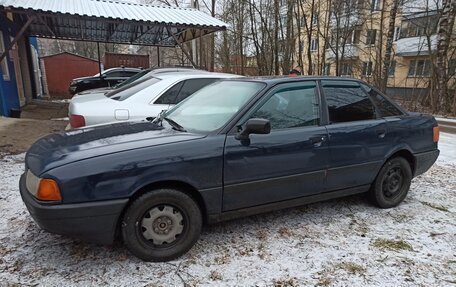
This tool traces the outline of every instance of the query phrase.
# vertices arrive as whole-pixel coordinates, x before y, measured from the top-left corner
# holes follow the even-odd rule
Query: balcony
[[[343,50],[342,47],[339,47],[339,59],[341,59],[342,57],[342,51],[343,53],[343,58],[346,59],[351,59],[358,58],[359,56],[359,50],[358,45],[354,44],[346,44]],[[333,49],[330,48],[326,50],[327,59],[335,59],[336,57],[335,53]]]
[[[427,37],[423,36],[416,37],[402,38],[396,41],[396,55],[405,57],[408,56],[412,56],[429,55],[429,50],[428,41]],[[430,38],[431,50],[430,48],[431,53],[435,53],[437,46],[437,35],[431,35]]]

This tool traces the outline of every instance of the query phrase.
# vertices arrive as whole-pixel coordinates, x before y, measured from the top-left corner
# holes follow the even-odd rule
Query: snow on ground
[[[33,222],[21,200],[18,189],[19,176],[23,171],[23,155],[0,157],[0,169],[2,173],[0,180],[0,285],[84,286],[103,285],[148,286],[181,286],[185,283],[190,285],[272,286],[456,286],[456,162],[454,155],[456,136],[441,135],[442,158],[430,171],[414,180],[408,197],[399,207],[383,211],[370,205],[362,195],[247,218],[206,227],[198,243],[190,252],[179,259],[168,263],[145,263],[133,257],[119,244],[112,246],[99,246],[44,232]]]

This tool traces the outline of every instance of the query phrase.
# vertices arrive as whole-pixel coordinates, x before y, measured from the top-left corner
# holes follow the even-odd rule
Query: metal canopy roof
[[[182,43],[216,31],[225,29],[228,25],[198,10],[171,7],[167,6],[156,6],[137,4],[118,1],[96,0],[0,0],[0,9],[14,14],[14,21],[18,28],[28,23],[26,34],[39,37],[89,41],[173,47]]]

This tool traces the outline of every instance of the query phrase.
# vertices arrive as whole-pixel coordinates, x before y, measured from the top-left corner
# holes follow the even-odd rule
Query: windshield
[[[150,70],[144,70],[139,73],[138,73],[124,81],[114,86],[115,89],[123,87],[131,83],[132,83],[141,78],[150,72]]]
[[[133,82],[122,87],[109,92],[104,95],[114,100],[122,101],[130,97],[134,94],[160,81],[160,79],[156,78],[151,75],[146,75],[141,79]]]
[[[210,132],[221,128],[258,92],[266,85],[262,83],[235,81],[220,81],[205,87],[198,91],[188,98],[180,103],[163,116],[170,119],[181,126],[187,131],[204,132]]]

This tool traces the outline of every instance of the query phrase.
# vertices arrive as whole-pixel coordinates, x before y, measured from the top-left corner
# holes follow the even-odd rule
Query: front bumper
[[[48,232],[72,237],[95,243],[104,244],[111,244],[114,240],[119,218],[129,199],[124,199],[85,203],[69,204],[58,204],[52,205],[43,203],[37,200],[28,192],[25,182],[25,176],[22,175],[20,181],[20,191],[22,199],[34,220],[40,227]]]
[[[439,155],[440,151],[437,149],[432,151],[421,153],[415,154],[415,170],[414,175],[415,177],[424,173],[429,170],[431,166],[435,163]]]

